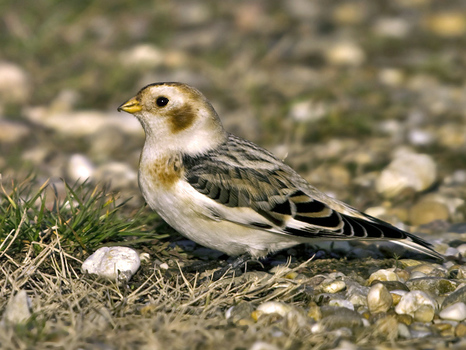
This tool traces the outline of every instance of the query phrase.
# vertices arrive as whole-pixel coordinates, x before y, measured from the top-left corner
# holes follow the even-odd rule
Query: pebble
[[[83,182],[92,177],[95,171],[95,167],[88,157],[82,154],[74,154],[69,157],[67,168],[67,174],[70,180],[74,182]]]
[[[342,307],[352,310],[354,310],[354,306],[350,301],[342,299],[331,299],[328,304],[329,306]]]
[[[434,200],[424,199],[426,200],[421,199],[421,200],[411,207],[409,211],[409,220],[412,225],[417,226],[427,224],[433,221],[440,220],[448,220],[450,216],[449,210],[448,206],[443,203]]]
[[[7,120],[3,119],[0,119],[0,143],[14,143],[19,142],[27,137],[31,134],[31,129],[25,125],[21,123]]]
[[[455,329],[455,336],[460,337],[466,337],[466,323],[462,323],[464,322],[460,323],[459,323]]]
[[[330,330],[334,330],[345,327],[352,329],[358,327],[362,327],[363,325],[361,316],[358,312],[345,308],[338,308],[327,306],[323,306],[321,309],[323,318],[320,322],[326,329]]]
[[[315,122],[321,119],[328,114],[328,109],[323,103],[319,103],[311,100],[298,102],[292,105],[289,112],[289,117],[299,122]]]
[[[406,282],[406,286],[411,290],[420,290],[430,294],[431,295],[437,295],[435,296],[447,294],[453,292],[457,287],[457,283],[451,280],[443,278],[433,277],[425,277],[421,278],[411,279]]]
[[[130,188],[134,186],[137,182],[138,175],[136,170],[132,168],[129,164],[122,162],[118,162],[115,161],[103,164],[96,169],[93,175],[97,181],[102,181],[109,182],[112,189],[119,189]]]
[[[256,310],[260,313],[266,314],[270,314],[275,313],[283,317],[285,317],[292,309],[290,305],[283,303],[274,301],[270,301],[262,304],[258,306]]]
[[[252,304],[248,302],[244,301],[242,301],[236,305],[231,307],[226,311],[225,316],[225,317],[229,322],[236,323],[243,319],[250,319],[251,315],[254,310],[254,308]]]
[[[280,348],[273,344],[265,342],[266,341],[255,341],[251,346],[249,349],[250,350],[279,350]]]
[[[447,320],[458,321],[460,322],[466,319],[466,304],[462,302],[458,302],[443,309],[439,314],[439,316],[443,319]]]
[[[32,311],[31,300],[27,294],[25,290],[19,290],[13,298],[9,300],[3,313],[1,324],[4,325],[9,324],[13,325],[26,322],[32,315]]]
[[[384,269],[380,269],[371,274],[367,282],[370,286],[374,281],[399,281],[399,278],[397,274],[393,271],[388,270]]]
[[[386,287],[382,283],[377,283],[371,287],[367,296],[367,303],[370,313],[377,313],[386,312],[390,309],[393,304],[393,300],[392,296]]]
[[[103,278],[125,282],[129,280],[140,267],[140,261],[139,254],[134,249],[127,247],[102,247],[97,250],[90,256],[86,259],[82,265],[82,270],[90,274],[95,274]]]
[[[321,291],[325,293],[330,293],[332,294],[337,293],[345,289],[346,285],[344,281],[338,280],[330,280],[328,281],[323,281],[321,285],[320,286]]]
[[[27,73],[19,66],[13,63],[2,61],[0,64],[0,102],[5,104],[18,103],[23,103],[27,101],[30,95],[31,84]]]
[[[362,64],[365,60],[366,56],[364,52],[360,46],[354,43],[350,42],[341,42],[331,47],[326,53],[326,57],[329,63],[334,65],[341,66],[358,66]]]
[[[437,175],[437,167],[432,157],[426,154],[405,153],[401,153],[382,171],[376,181],[376,189],[379,193],[388,198],[392,198],[397,196],[409,189],[419,192],[429,188],[435,182]]]
[[[429,296],[425,292],[416,290],[417,291],[412,291],[403,296],[398,304],[395,308],[395,312],[398,314],[406,314],[412,316],[413,318],[418,317],[423,320],[429,317],[430,313],[433,318],[436,307],[436,301]],[[433,311],[431,312],[426,308],[429,308]],[[416,315],[416,311],[420,312]],[[418,320],[422,322],[428,322],[424,321]]]
[[[161,64],[164,60],[163,54],[161,50],[155,46],[150,44],[140,44],[122,52],[120,56],[120,61],[124,66],[138,68],[138,69],[143,68],[147,69],[156,67]]]
[[[428,22],[428,27],[431,31],[439,36],[444,37],[458,37],[463,36],[466,32],[466,19],[463,13],[459,12],[440,12],[432,16],[431,16]]]

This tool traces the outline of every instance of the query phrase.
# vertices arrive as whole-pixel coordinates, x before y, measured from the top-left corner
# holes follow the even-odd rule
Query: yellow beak
[[[134,97],[129,100],[118,107],[118,111],[125,111],[125,112],[133,114],[142,110],[142,107],[139,102],[139,101]]]

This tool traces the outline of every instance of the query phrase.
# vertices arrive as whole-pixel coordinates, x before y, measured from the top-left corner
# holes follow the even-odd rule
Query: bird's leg
[[[244,254],[239,256],[233,261],[224,267],[217,270],[213,273],[211,281],[216,281],[228,273],[232,272],[233,273],[237,276],[241,275],[244,271],[243,270],[245,269],[247,262],[252,260],[255,261],[255,259],[252,259],[250,255],[247,253]]]

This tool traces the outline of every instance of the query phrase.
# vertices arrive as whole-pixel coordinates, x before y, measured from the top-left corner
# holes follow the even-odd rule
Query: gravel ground
[[[0,42],[0,171],[4,187],[33,173],[38,187],[49,178],[59,197],[65,194],[63,181],[99,183],[109,182],[122,200],[130,198],[128,213],[144,204],[137,186],[137,163],[144,138],[142,129],[134,117],[116,113],[116,108],[146,84],[158,81],[182,81],[198,88],[210,99],[228,130],[262,145],[281,157],[318,188],[370,214],[421,236],[450,258],[439,264],[393,246],[360,243],[328,244],[294,248],[257,263],[249,263],[247,273],[213,282],[196,282],[227,263],[229,258],[186,241],[158,221],[151,227],[173,236],[140,249],[151,256],[127,286],[116,286],[82,274],[79,262],[66,255],[55,240],[45,250],[56,253],[61,263],[55,264],[29,252],[18,256],[0,255],[3,321],[0,327],[1,348],[90,348],[256,349],[461,349],[466,347],[466,266],[460,258],[466,253],[466,156],[466,4],[462,1],[436,2],[431,0],[361,1],[176,1],[168,4],[164,1],[56,3],[40,0],[23,7],[11,0],[1,4]],[[8,316],[11,309],[25,309],[25,316]],[[33,322],[20,323],[29,316],[28,302],[32,307]],[[0,228],[2,242],[8,233]]]

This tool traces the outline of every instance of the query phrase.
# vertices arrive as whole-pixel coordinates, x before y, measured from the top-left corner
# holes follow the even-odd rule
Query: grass
[[[154,234],[145,226],[152,217],[142,218],[141,214],[142,210],[137,211],[132,219],[121,214],[128,200],[120,201],[116,195],[108,192],[105,187],[96,186],[86,183],[70,185],[65,182],[65,194],[59,194],[57,187],[46,182],[34,190],[34,180],[31,176],[23,181],[12,180],[7,189],[1,184],[0,203],[0,257],[7,254],[14,255],[23,253],[31,249],[36,253],[40,253],[45,245],[58,236],[65,251],[72,253],[76,256],[82,256],[93,251],[103,244],[120,243],[133,245],[150,240],[163,238],[168,235]]]

